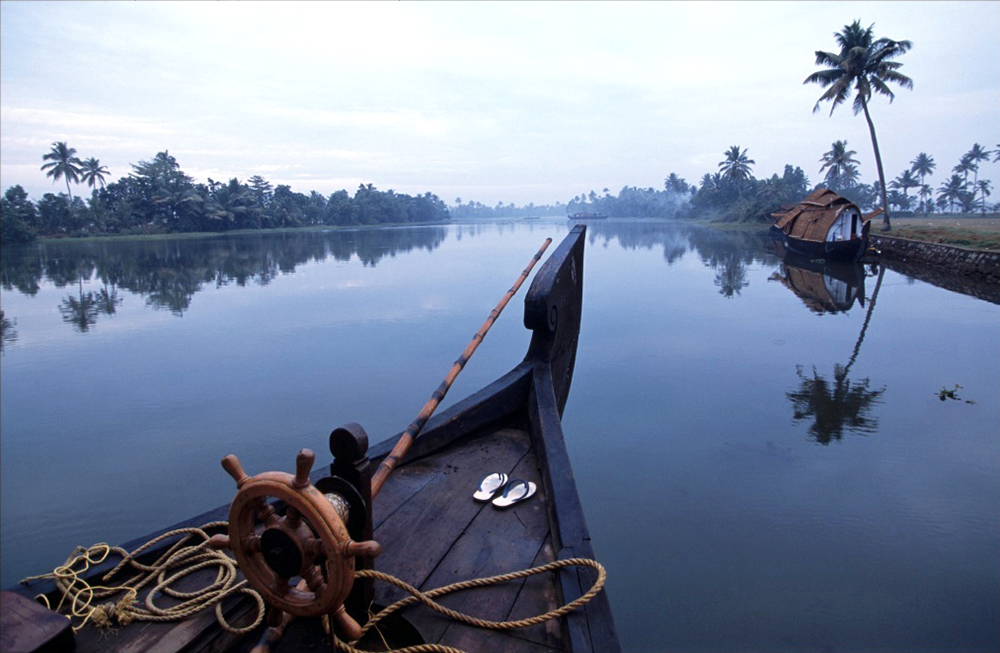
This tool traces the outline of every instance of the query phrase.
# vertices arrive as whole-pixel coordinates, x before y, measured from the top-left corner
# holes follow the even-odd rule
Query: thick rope
[[[62,597],[54,610],[59,612],[66,603],[69,618],[82,620],[72,628],[77,632],[90,620],[97,628],[109,628],[115,625],[126,626],[135,621],[163,622],[181,620],[212,606],[221,627],[228,632],[239,635],[253,631],[263,620],[265,608],[262,597],[243,580],[238,582],[236,562],[223,553],[208,547],[208,529],[228,526],[226,522],[213,522],[198,528],[186,528],[170,531],[144,544],[132,552],[102,543],[87,548],[77,547],[64,564],[50,573],[23,579],[22,583],[48,578],[53,580]],[[221,603],[224,598],[238,593],[250,595],[257,604],[256,618],[250,625],[240,628],[233,627],[224,618]],[[103,563],[112,553],[123,557],[116,567],[101,577],[100,581],[109,581],[123,569],[129,567],[140,572],[130,580],[119,585],[91,585],[82,577],[91,566]],[[193,592],[180,592],[171,587],[175,582],[199,570],[213,567],[218,569],[214,582]],[[135,558],[159,542],[180,535],[184,536],[150,565],[141,564]],[[182,602],[167,608],[158,607],[153,601],[160,592]],[[142,606],[138,602],[139,591],[151,584]],[[96,605],[96,601],[118,596],[116,600]],[[195,535],[202,540],[195,544],[188,543]],[[50,608],[47,596],[37,596]]]
[[[130,552],[101,542],[88,548],[77,547],[64,564],[50,573],[23,579],[22,584],[51,577],[62,595],[55,611],[60,611],[68,600],[68,617],[82,620],[72,628],[77,632],[90,620],[97,628],[110,628],[116,624],[124,627],[135,621],[163,622],[181,620],[214,605],[217,621],[225,631],[238,635],[249,633],[263,621],[265,606],[260,594],[247,585],[246,579],[235,583],[238,571],[235,561],[221,552],[207,547],[209,537],[206,530],[227,526],[227,522],[213,522],[200,527],[171,530]],[[459,582],[424,592],[393,576],[373,570],[358,570],[355,577],[382,580],[402,589],[411,595],[394,603],[371,617],[362,629],[360,639],[347,643],[332,635],[333,645],[347,653],[369,653],[353,646],[381,621],[402,608],[420,603],[454,620],[482,629],[509,630],[536,625],[565,615],[585,605],[604,588],[607,573],[603,566],[593,559],[571,558],[551,562],[538,567],[511,573]],[[573,601],[543,614],[515,621],[494,621],[482,619],[449,609],[435,601],[436,597],[467,589],[490,586],[525,578],[570,566],[591,567],[597,571],[597,578],[587,592]],[[221,600],[239,592],[253,597],[257,605],[256,619],[249,626],[234,628],[223,618]],[[91,585],[81,577],[91,566],[103,563],[111,553],[123,556],[118,565],[102,577],[101,581],[108,581],[128,566],[141,572],[128,583],[113,586]],[[214,583],[193,592],[180,592],[170,587],[175,581],[207,567],[218,567],[218,572]],[[161,541],[179,535],[184,536],[149,566],[135,560],[142,552]],[[395,650],[391,653],[465,653],[458,649],[436,644],[423,644]],[[169,608],[160,608],[153,603],[158,592],[183,601]],[[155,581],[142,606],[137,604],[139,590]],[[96,600],[120,595],[116,601],[93,605]],[[198,544],[187,544],[193,535],[202,537]],[[45,594],[36,597],[51,607]]]
[[[347,653],[369,653],[354,646],[366,633],[391,614],[403,608],[418,602],[454,620],[479,628],[497,630],[510,630],[539,624],[565,615],[585,605],[604,587],[607,574],[603,566],[595,560],[582,558],[571,558],[552,562],[538,567],[502,575],[459,582],[429,591],[423,592],[399,579],[387,574],[373,570],[358,570],[355,577],[382,580],[402,589],[412,595],[385,608],[371,618],[362,629],[360,638],[352,642],[345,642],[333,635],[333,643],[338,649]],[[584,594],[571,602],[543,614],[515,621],[495,621],[480,619],[445,607],[433,600],[439,596],[467,589],[489,586],[523,578],[571,566],[586,566],[597,570],[597,577],[590,589]],[[424,644],[394,650],[390,653],[465,653],[458,649],[436,644]]]

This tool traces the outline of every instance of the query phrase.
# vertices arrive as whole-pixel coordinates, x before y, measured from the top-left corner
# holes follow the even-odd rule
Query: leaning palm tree
[[[734,182],[741,197],[742,193],[743,184],[752,178],[751,165],[756,163],[754,160],[748,158],[746,149],[741,150],[738,145],[734,145],[725,152],[725,160],[719,163],[720,170],[722,177]]]
[[[933,157],[922,152],[920,152],[911,163],[911,171],[919,176],[921,189],[926,186],[925,177],[933,172],[936,167]],[[926,205],[921,201],[921,211],[926,214]]]
[[[80,159],[76,157],[76,149],[68,147],[67,142],[57,142],[52,144],[51,151],[42,157],[44,161],[50,161],[41,166],[41,170],[47,170],[46,176],[52,177],[54,182],[64,177],[66,182],[67,189],[71,202],[72,198],[69,182],[79,183],[80,168],[77,166],[81,164]]]
[[[109,174],[106,166],[101,165],[98,159],[92,157],[81,162],[80,171],[81,169],[81,182],[85,183],[92,188],[98,183],[102,189],[105,185],[105,175]]]
[[[850,186],[858,177],[858,161],[852,157],[858,152],[851,150],[847,150],[847,140],[838,140],[833,143],[830,151],[826,152],[820,160],[823,164],[820,169],[820,173],[827,169],[825,180],[829,188],[837,190]]]
[[[894,95],[888,86],[889,82],[898,84],[904,88],[912,89],[912,80],[898,71],[902,64],[890,60],[908,51],[913,46],[908,40],[897,41],[886,38],[874,39],[873,24],[866,29],[856,20],[834,36],[840,48],[840,53],[816,51],[816,64],[829,67],[807,77],[803,83],[817,83],[828,90],[819,98],[814,108],[814,113],[818,111],[821,103],[828,100],[832,102],[831,115],[836,106],[847,100],[853,89],[856,93],[853,102],[853,114],[864,113],[871,136],[881,188],[882,205],[885,211],[883,215],[883,230],[889,230],[891,226],[889,216],[885,177],[874,126],[869,111],[869,102],[873,92],[886,95],[892,102]]]

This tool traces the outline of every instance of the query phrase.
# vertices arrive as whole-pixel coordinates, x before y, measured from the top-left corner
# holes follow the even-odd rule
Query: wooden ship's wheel
[[[229,516],[229,535],[215,535],[210,542],[211,547],[232,550],[242,572],[266,602],[281,614],[270,614],[269,623],[275,628],[286,615],[301,617],[333,616],[342,634],[353,640],[360,634],[360,627],[343,607],[354,583],[355,556],[376,557],[382,550],[376,541],[355,542],[349,535],[346,524],[350,518],[349,500],[337,493],[322,493],[308,479],[316,457],[311,450],[302,449],[296,459],[296,473],[266,472],[251,477],[246,474],[236,456],[228,455],[221,464],[237,483],[237,492],[231,504]],[[282,515],[273,498],[285,506]]]

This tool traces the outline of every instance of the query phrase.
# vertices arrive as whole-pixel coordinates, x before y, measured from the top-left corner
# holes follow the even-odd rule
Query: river
[[[721,231],[689,223],[611,219],[589,225],[585,267],[583,326],[564,428],[595,550],[609,571],[608,590],[625,651],[997,651],[1000,636],[1000,306],[871,266],[825,266],[806,261],[783,261],[765,234]],[[533,220],[338,231],[305,231],[133,241],[46,242],[2,251],[3,352],[0,361],[0,585],[60,564],[76,545],[128,540],[229,501],[233,482],[219,466],[220,457],[235,452],[249,472],[287,470],[300,447],[323,451],[331,428],[359,421],[377,442],[406,427],[545,237],[563,238],[567,220]],[[521,360],[529,340],[521,319],[523,292],[506,309],[448,395],[446,406],[489,382]]]

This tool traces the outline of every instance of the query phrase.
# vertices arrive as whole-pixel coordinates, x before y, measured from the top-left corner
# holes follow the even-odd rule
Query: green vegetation
[[[197,183],[181,169],[176,159],[166,151],[157,153],[153,159],[133,164],[131,174],[109,184],[105,182],[109,170],[94,157],[81,161],[65,142],[58,142],[43,157],[42,170],[55,181],[65,178],[67,194],[46,193],[38,202],[31,201],[21,186],[9,187],[0,202],[0,232],[3,242],[29,242],[37,236],[61,237],[106,234],[152,234],[190,232],[226,232],[235,230],[327,225],[341,226],[436,222],[449,220],[447,206],[432,193],[414,196],[376,189],[372,184],[362,184],[351,197],[346,190],[337,191],[327,198],[314,191],[307,195],[295,192],[287,185],[273,186],[260,176],[251,177],[246,184],[234,178],[225,183],[209,179],[207,184]],[[70,182],[87,184],[92,190],[88,201],[72,196]]]

